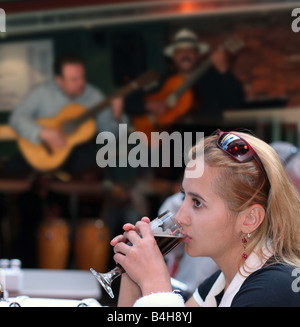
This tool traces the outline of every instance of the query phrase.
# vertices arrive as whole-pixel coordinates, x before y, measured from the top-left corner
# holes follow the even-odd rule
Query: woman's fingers
[[[113,238],[110,243],[113,247],[114,246],[118,243],[121,242],[126,242],[127,240],[126,235],[125,237],[125,232],[123,235],[119,235]],[[135,230],[135,226],[129,223],[128,223],[123,226],[124,231],[127,232],[125,231]]]
[[[121,242],[126,242],[126,237],[125,239],[124,235],[119,235],[115,237],[110,241],[110,243],[113,247],[114,246],[118,243]]]
[[[149,225],[150,224],[144,221],[138,221],[136,224],[136,228],[138,229],[140,233],[143,238],[148,236],[149,238],[149,236],[153,238],[153,234],[151,229]]]
[[[149,224],[150,223],[150,219],[147,217],[143,217],[141,220]]]
[[[143,219],[135,224],[135,230],[130,230],[123,235],[128,239],[128,243],[118,243],[114,248],[115,254],[114,259],[117,264],[121,265],[131,279],[138,284],[144,295],[145,294],[149,294],[153,291],[162,289],[163,290],[170,290],[170,278],[166,264],[154,238],[152,231],[149,225],[149,220]],[[166,285],[161,285],[162,283]]]
[[[134,230],[138,230],[137,227],[137,223],[138,223],[137,221],[136,225],[130,224],[132,223],[127,223],[124,225],[123,226],[124,231]],[[150,223],[150,219],[148,217],[144,217],[140,220],[142,221],[149,224]]]
[[[125,233],[130,231],[132,230],[138,232],[137,224],[135,225],[134,225],[130,223],[127,223],[123,225],[123,230],[126,232],[122,235],[119,235],[113,238],[110,243],[113,246],[120,242],[126,242],[127,240]],[[144,217],[140,220],[148,224],[150,223],[150,219],[148,217]]]
[[[134,225],[130,223],[127,223],[123,225],[123,229],[124,231],[135,230],[135,226]]]
[[[113,257],[114,261],[118,264],[123,267],[124,270],[124,265],[126,264],[124,264],[126,261],[126,256],[124,254],[117,252],[119,253],[115,253]]]
[[[141,239],[141,235],[135,231],[131,230],[132,231],[126,232],[124,234],[125,238],[126,237],[128,241],[130,246],[134,245],[139,243]]]
[[[114,247],[114,249],[113,249],[115,253],[120,253],[124,255],[126,255],[127,254],[130,247],[131,246],[123,242],[121,242],[117,243]]]

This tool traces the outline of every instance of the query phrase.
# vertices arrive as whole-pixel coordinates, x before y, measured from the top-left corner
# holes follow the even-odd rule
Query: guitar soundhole
[[[46,142],[43,142],[41,143],[44,148],[49,155],[52,155],[53,153],[52,149],[51,148]]]
[[[77,124],[76,123],[72,121],[69,121],[63,124],[61,130],[62,128],[63,133],[67,134],[71,134],[72,133],[76,130],[77,126]]]

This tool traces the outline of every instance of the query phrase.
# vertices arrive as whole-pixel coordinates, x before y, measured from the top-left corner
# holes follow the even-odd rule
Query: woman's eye
[[[202,207],[202,202],[198,201],[200,200],[194,199],[193,198],[194,206],[194,207],[198,208]]]
[[[185,193],[182,191],[180,191],[180,192],[182,196],[182,202],[185,198]]]

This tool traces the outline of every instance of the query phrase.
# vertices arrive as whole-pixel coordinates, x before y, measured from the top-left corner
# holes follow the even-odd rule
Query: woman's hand
[[[126,272],[122,274],[121,279],[118,302],[118,306],[125,307],[133,306],[136,300],[142,296],[141,290],[139,286],[128,276]],[[116,236],[116,237],[111,240],[110,244],[113,246],[120,242],[127,242],[127,238],[123,235]],[[128,223],[123,226],[123,228],[125,232],[131,230],[136,230],[135,226],[129,223]],[[149,224],[150,220],[148,217],[144,217],[141,220]]]
[[[166,265],[149,226],[149,220],[144,217],[141,221],[137,222],[135,226],[128,224],[124,225],[125,233],[116,237],[111,241],[111,245],[114,245],[114,260],[123,267],[131,279],[139,285],[143,294],[143,296],[154,292],[168,292],[172,290],[169,273]],[[125,244],[127,240],[132,244]]]
[[[110,243],[113,246],[120,242],[126,242],[127,240],[126,236],[125,238],[125,233],[121,235],[119,235],[117,236],[112,239]],[[136,226],[129,223],[128,223],[123,226],[124,231],[127,232],[131,230],[136,230]],[[149,224],[150,223],[150,219],[147,217],[143,217],[141,220]]]

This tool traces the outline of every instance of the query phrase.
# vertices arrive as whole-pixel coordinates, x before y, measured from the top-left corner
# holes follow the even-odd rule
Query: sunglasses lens
[[[228,152],[232,154],[233,156],[238,157],[242,157],[248,153],[249,153],[249,148],[244,142],[240,142],[242,143],[231,144],[229,148],[228,147]]]
[[[234,134],[227,132],[223,132],[218,130],[212,135],[219,135],[217,142],[218,147],[241,163],[246,162],[253,159],[257,162],[261,169],[270,188],[270,182],[266,172],[260,159],[256,153],[251,147],[248,143],[238,136]]]
[[[249,146],[242,140],[237,136],[236,135],[224,133],[219,139],[218,141],[218,145],[225,151],[233,156],[237,158],[240,158],[249,153]]]

